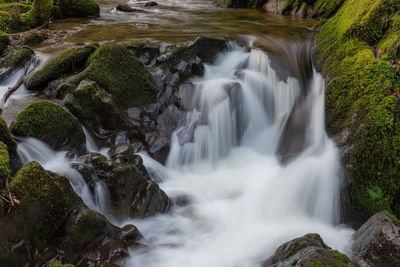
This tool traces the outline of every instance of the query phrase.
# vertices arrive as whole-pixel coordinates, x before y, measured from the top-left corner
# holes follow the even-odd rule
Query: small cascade
[[[148,248],[133,253],[127,266],[149,266],[153,267],[172,266],[213,266],[217,267],[258,266],[282,243],[308,233],[319,233],[329,246],[344,252],[352,234],[352,230],[339,226],[338,221],[340,217],[339,194],[341,168],[339,154],[334,142],[326,136],[324,121],[324,80],[308,63],[309,58],[295,53],[305,53],[304,46],[291,46],[286,49],[296,56],[297,67],[310,66],[310,70],[299,71],[301,79],[289,76],[284,79],[278,75],[269,56],[259,49],[246,50],[233,44],[230,50],[220,55],[213,65],[205,66],[205,75],[192,81],[195,87],[186,118],[172,136],[171,147],[166,166],[162,166],[144,154],[144,164],[163,176],[162,189],[177,202],[172,212],[143,220],[127,220],[137,226],[145,237],[143,241]],[[179,204],[182,198],[186,200],[184,204]]]

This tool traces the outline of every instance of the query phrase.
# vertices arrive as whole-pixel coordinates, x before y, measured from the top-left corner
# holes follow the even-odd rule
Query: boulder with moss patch
[[[97,82],[107,93],[111,94],[112,102],[121,109],[126,109],[130,107],[140,106],[155,102],[157,97],[157,90],[149,83],[149,76],[142,62],[137,59],[131,51],[126,48],[126,46],[119,44],[107,44],[100,47],[90,56],[89,61],[90,65],[88,71],[87,77],[92,80]]]
[[[81,71],[84,67],[85,63],[88,58],[94,51],[96,49],[95,46],[89,45],[88,46],[66,50],[60,53],[56,56],[48,61],[43,67],[37,70],[32,72],[27,76],[25,77],[24,82],[28,89],[43,89],[46,87],[47,83],[58,78],[62,75]]]
[[[7,145],[8,152],[10,159],[10,167],[11,173],[15,173],[20,165],[20,162],[19,157],[16,150],[17,146],[13,139],[12,138],[9,128],[7,126],[5,121],[0,117],[0,141]]]
[[[11,132],[17,136],[28,136],[37,138],[48,144],[55,150],[66,149],[79,152],[85,150],[85,135],[79,122],[70,112],[65,110],[60,106],[52,102],[46,100],[34,101],[21,112],[18,115],[15,122],[11,126]]]
[[[353,234],[353,243],[352,248],[356,262],[360,264],[360,266],[386,266],[391,267],[400,266],[400,230],[397,218],[394,216],[385,212],[380,212],[374,215]]]
[[[41,43],[47,39],[47,34],[44,32],[31,32],[24,38],[23,43],[24,45],[33,46],[37,45]]]
[[[299,267],[327,266],[334,267],[356,267],[347,256],[335,250],[333,250],[326,245],[318,234],[308,234],[302,237],[294,239],[282,245],[275,251],[274,255],[264,262],[261,266],[265,267],[292,266]]]
[[[0,56],[3,53],[8,46],[10,42],[10,39],[8,35],[1,32],[0,33]]]
[[[46,246],[55,233],[59,230],[60,226],[65,222],[73,206],[77,199],[67,178],[58,175],[49,171],[44,170],[42,166],[36,162],[30,162],[21,169],[12,180],[10,184],[10,190],[20,202],[17,213],[20,217],[21,221],[17,221],[17,229],[25,240],[32,240],[34,246],[38,248]]]
[[[118,126],[122,126],[123,124],[119,110],[114,104],[111,96],[110,96],[94,82],[89,80],[83,80],[76,89],[67,95],[64,100],[65,105],[79,120],[82,124],[96,132],[101,132],[101,129],[112,130],[119,128]]]
[[[376,45],[383,36],[387,23],[383,18],[392,18],[400,7],[400,2],[396,0],[346,0],[334,17],[320,27],[316,37],[315,60],[316,65],[322,72],[327,79],[326,108],[326,118],[327,130],[330,135],[336,136],[342,151],[342,157],[348,178],[346,207],[351,207],[360,212],[366,218],[383,209],[390,209],[399,217],[400,209],[398,204],[400,199],[400,129],[399,122],[400,114],[398,94],[400,90],[400,76],[389,62],[376,58],[371,46]],[[356,213],[352,211],[348,213],[352,216]]]
[[[57,0],[56,3],[59,8],[59,10],[63,16],[68,17],[87,17],[91,16],[98,17],[100,14],[100,8],[98,3],[94,0]]]

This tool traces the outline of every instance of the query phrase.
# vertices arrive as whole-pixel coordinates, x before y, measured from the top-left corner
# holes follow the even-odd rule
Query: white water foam
[[[327,244],[335,249],[345,252],[354,230],[337,225],[339,217],[340,161],[338,150],[333,142],[327,137],[324,127],[324,82],[320,74],[314,73],[306,99],[309,116],[306,128],[305,148],[296,158],[286,165],[280,163],[276,154],[279,141],[290,114],[301,94],[299,82],[292,77],[282,82],[270,65],[268,57],[264,52],[254,49],[249,52],[237,47],[217,58],[216,64],[206,67],[204,78],[193,81],[196,87],[192,101],[193,111],[189,112],[185,122],[173,135],[171,148],[166,167],[143,155],[145,165],[157,171],[165,180],[159,185],[173,199],[183,198],[189,201],[187,205],[176,205],[170,213],[141,220],[127,220],[139,228],[144,236],[143,242],[148,248],[133,252],[126,266],[169,267],[211,267],[259,266],[263,260],[271,256],[276,248],[283,243],[308,233],[319,233]]]

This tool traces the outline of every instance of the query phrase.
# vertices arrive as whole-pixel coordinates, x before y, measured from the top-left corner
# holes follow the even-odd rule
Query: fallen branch
[[[7,177],[6,182],[6,190],[8,195],[9,201],[10,199],[11,206],[15,206],[13,199],[11,195],[11,193],[9,187],[9,180]]]
[[[21,75],[14,86],[10,88],[8,88],[8,90],[3,97],[3,98],[2,102],[4,106],[5,105],[7,100],[10,96],[13,93],[20,87],[23,82],[24,77],[25,77],[30,65],[31,65],[33,57],[30,60],[25,63],[24,69]]]

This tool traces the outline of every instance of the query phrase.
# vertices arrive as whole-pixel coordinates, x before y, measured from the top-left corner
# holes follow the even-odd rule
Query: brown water
[[[305,28],[314,25],[315,20],[304,20],[286,16],[281,16],[268,13],[260,9],[229,9],[217,7],[214,0],[160,0],[156,7],[144,7],[143,4],[148,1],[111,1],[99,0],[101,7],[101,17],[91,19],[70,19],[57,21],[49,27],[54,30],[65,30],[70,33],[68,37],[64,38],[57,44],[44,44],[36,50],[41,53],[51,54],[63,48],[73,46],[77,43],[82,43],[116,41],[124,41],[137,39],[158,40],[173,43],[193,40],[200,35],[219,37],[232,37],[240,39],[257,38],[256,45],[272,50],[278,44],[280,39],[295,41],[305,37],[309,31]],[[143,12],[121,12],[114,9],[117,5],[126,3],[134,8],[141,10]]]

